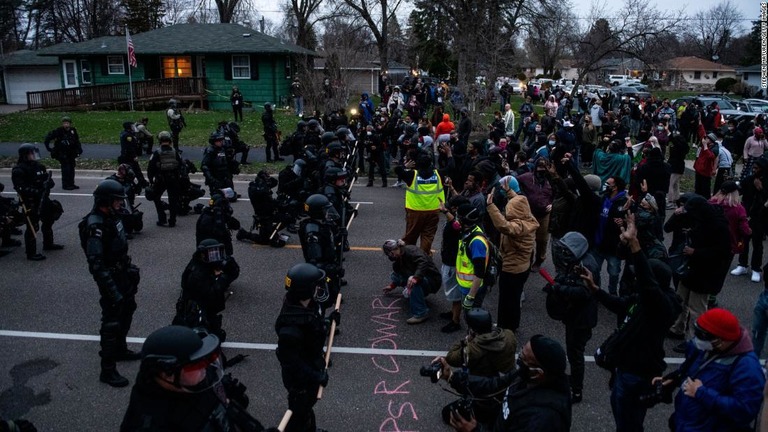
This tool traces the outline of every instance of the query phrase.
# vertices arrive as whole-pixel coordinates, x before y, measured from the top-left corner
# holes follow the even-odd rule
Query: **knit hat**
[[[548,375],[557,376],[561,376],[565,374],[566,364],[566,353],[560,344],[556,341],[542,335],[533,335],[530,340],[531,348],[536,359],[544,372]]]
[[[594,192],[599,191],[602,185],[602,182],[600,177],[596,175],[592,174],[587,174],[589,175],[584,176],[584,178],[590,189]]]
[[[520,188],[519,184],[517,180],[514,176],[508,175],[506,176],[501,178],[499,181],[500,184],[508,184],[509,188],[514,191],[514,192],[519,194],[520,192]]]
[[[698,327],[718,338],[727,341],[737,341],[741,336],[742,331],[739,321],[730,311],[720,308],[713,308],[699,316],[696,323]]]
[[[755,127],[753,130],[753,133],[754,135],[763,134],[763,129],[759,127]]]
[[[717,141],[717,137],[714,133],[710,132],[707,136],[712,142],[713,143],[715,143]]]
[[[658,205],[656,199],[649,193],[647,193],[643,198],[643,200],[647,202],[655,212],[658,212]]]
[[[740,189],[740,188],[739,184],[734,181],[729,180],[722,183],[720,189],[723,193],[727,194],[731,193]]]

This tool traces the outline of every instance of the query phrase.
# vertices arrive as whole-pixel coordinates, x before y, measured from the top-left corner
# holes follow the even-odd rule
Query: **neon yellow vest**
[[[490,248],[484,235],[476,235],[466,247],[463,239],[459,239],[459,247],[456,262],[456,277],[460,288],[464,291],[469,290],[475,277],[474,272],[474,266],[469,256],[467,248],[470,247],[472,242],[479,241],[483,242],[486,247],[486,265],[487,267],[490,252]],[[472,233],[478,232],[483,233],[483,231],[477,225],[472,231]]]
[[[406,190],[405,205],[406,209],[421,211],[431,211],[439,209],[440,199],[443,199],[443,191],[442,180],[437,170],[434,170],[432,176],[426,179],[419,177],[418,172],[416,172],[411,186],[407,186]]]

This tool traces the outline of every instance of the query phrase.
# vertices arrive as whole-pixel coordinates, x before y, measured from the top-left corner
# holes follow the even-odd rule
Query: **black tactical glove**
[[[51,178],[45,181],[44,186],[44,187],[48,189],[53,189],[51,188],[55,187],[55,183],[53,179]]]
[[[332,311],[328,318],[329,318],[329,322],[335,322],[337,326],[340,326],[341,315],[339,311],[337,310],[333,310],[335,311]]]
[[[321,373],[319,382],[320,386],[324,387],[328,387],[329,377],[327,369],[324,369]]]

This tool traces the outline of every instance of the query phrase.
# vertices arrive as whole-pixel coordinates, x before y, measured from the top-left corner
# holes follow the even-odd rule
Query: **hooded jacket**
[[[678,372],[678,383],[688,377],[701,380],[703,385],[698,388],[694,398],[685,395],[683,391],[677,391],[674,416],[677,431],[723,431],[752,430],[750,424],[757,416],[761,407],[763,388],[765,384],[765,377],[758,359],[753,350],[753,346],[747,330],[742,328],[741,337],[728,352],[722,354],[715,360],[704,365],[713,353],[699,350],[690,341],[686,355],[686,361]]]
[[[546,207],[552,204],[554,199],[552,186],[549,181],[549,173],[545,173],[542,179],[537,178],[535,171],[527,173],[521,175],[517,178],[521,189],[527,198],[529,202],[531,210],[536,217],[542,217],[547,214]]]
[[[721,291],[732,259],[730,248],[730,236],[728,223],[722,213],[707,202],[705,198],[697,195],[686,201],[685,210],[688,218],[687,223],[691,228],[688,234],[689,246],[695,250],[689,257],[688,263],[691,269],[686,278],[681,281],[692,291],[699,293],[716,295]]]
[[[511,188],[506,192],[507,202],[503,216],[495,204],[488,205],[487,210],[495,228],[501,233],[499,248],[502,258],[502,272],[517,274],[528,271],[530,267],[530,260],[535,242],[535,233],[540,225],[532,213],[526,197],[515,193]]]
[[[556,240],[563,248],[553,246],[553,260],[557,269],[554,286],[552,288],[554,293],[564,298],[567,303],[566,315],[561,321],[567,326],[571,326],[575,328],[594,328],[597,323],[597,300],[588,289],[576,270],[576,266],[580,264],[594,274],[599,271],[595,261],[587,252],[590,244],[581,234],[574,232],[568,232],[560,240]],[[570,253],[571,257],[565,256],[566,248]]]
[[[511,330],[496,327],[490,332],[476,335],[471,341],[465,344],[463,339],[453,345],[445,357],[448,364],[454,367],[462,367],[465,363],[471,375],[490,377],[511,371],[515,368],[515,356],[517,345],[516,337]]]
[[[450,121],[450,114],[443,114],[441,122],[437,124],[435,132],[435,136],[438,137],[445,134],[450,134],[455,128],[454,123]]]

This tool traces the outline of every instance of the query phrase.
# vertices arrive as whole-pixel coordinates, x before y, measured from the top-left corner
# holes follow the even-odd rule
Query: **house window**
[[[718,77],[718,72],[716,71],[714,71],[712,77],[713,79],[717,79]]]
[[[81,60],[81,70],[82,84],[92,84],[92,78],[90,62],[87,60]]]
[[[165,56],[161,58],[163,71],[163,78],[192,77],[192,65],[190,56]]]
[[[122,56],[107,56],[108,66],[108,72],[110,75],[117,74],[125,74],[125,68],[123,58]]]
[[[285,78],[287,79],[291,79],[292,77],[292,72],[291,63],[292,63],[290,58],[286,58],[285,65]]]
[[[743,81],[748,81],[749,79],[749,73],[745,72],[743,74]]]
[[[250,57],[247,55],[232,55],[232,75],[233,79],[251,79],[250,64]]]
[[[696,80],[700,80],[701,78],[701,72],[699,71],[695,71],[694,74],[694,79]]]

